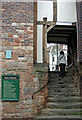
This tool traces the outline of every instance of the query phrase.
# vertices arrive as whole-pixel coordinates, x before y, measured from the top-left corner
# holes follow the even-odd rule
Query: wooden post
[[[33,55],[34,63],[37,63],[37,2],[34,2],[34,27],[33,32],[34,30],[33,35],[34,45],[33,48],[34,46]]]
[[[45,55],[44,56],[45,52],[45,24],[43,24],[43,61],[44,63],[44,59]]]
[[[57,0],[54,1],[56,2],[53,2],[53,21],[55,21],[56,23],[57,19]]]
[[[46,63],[47,63],[47,22],[46,24],[47,18],[45,17],[42,19],[46,22],[43,24],[43,62]]]

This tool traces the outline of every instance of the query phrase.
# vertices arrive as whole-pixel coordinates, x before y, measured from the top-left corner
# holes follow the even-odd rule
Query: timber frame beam
[[[46,28],[47,34],[56,24],[56,22],[46,21],[37,21],[38,26],[39,25],[43,25],[43,26],[45,25],[48,26],[46,25],[50,26]]]
[[[34,30],[33,35],[34,44],[33,49],[34,47],[33,54],[33,59],[34,61],[32,62],[37,63],[37,2],[34,2],[34,25],[33,32]]]

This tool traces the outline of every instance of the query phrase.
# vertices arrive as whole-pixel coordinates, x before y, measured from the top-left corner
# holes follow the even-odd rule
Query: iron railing
[[[49,82],[48,81],[45,85],[38,90],[32,95],[32,99],[33,99],[35,94],[36,94],[42,90],[47,86]]]

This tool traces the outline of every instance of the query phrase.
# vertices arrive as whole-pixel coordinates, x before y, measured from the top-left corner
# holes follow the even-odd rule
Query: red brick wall
[[[39,113],[40,112],[42,108],[45,104],[47,101],[48,92],[48,88],[47,87],[49,86],[45,86],[48,81],[48,64],[46,63],[37,63],[39,64],[35,64],[34,67],[34,73],[32,74],[34,74],[35,88],[35,92],[38,91],[37,93],[35,94],[34,94],[33,98],[33,102],[37,108],[36,114],[37,113]],[[41,89],[44,85],[45,87],[42,89]],[[39,91],[37,90],[41,90]]]
[[[3,118],[20,117],[24,118],[33,117],[33,113],[35,113],[32,111],[33,107],[31,96],[33,92],[34,88],[33,76],[32,71],[33,73],[33,3],[29,2],[17,2],[19,3],[13,2],[3,2],[2,5],[2,36],[1,34],[2,42],[2,48],[0,52],[1,52],[2,56],[2,74],[9,74],[7,75],[13,74],[11,75],[16,74],[20,75],[20,98],[19,102],[3,102],[2,105],[2,116]],[[9,61],[9,59],[6,59],[6,55],[5,54],[6,50],[11,50],[12,52],[12,57]]]
[[[9,74],[16,75],[20,75],[20,98],[19,102],[2,102],[2,117],[5,118],[33,118],[34,114],[38,112],[37,111],[38,106],[40,107],[41,104],[45,103],[45,96],[47,96],[47,88],[43,89],[45,90],[40,92],[45,94],[38,95],[40,96],[36,99],[38,100],[32,100],[32,94],[36,91],[36,81],[34,80],[36,75],[37,75],[37,71],[36,71],[34,70],[33,61],[33,16],[33,3],[31,2],[3,2],[2,5],[2,9],[0,9],[0,12],[2,12],[2,30],[1,39],[0,54],[2,57],[2,59],[0,59],[0,63],[2,66],[2,74],[4,74],[11,75]],[[12,52],[12,57],[9,61],[9,59],[6,59],[6,50],[11,50]],[[47,74],[45,74],[45,80],[47,80]],[[39,85],[37,88],[38,89],[39,89],[40,83],[39,81]],[[35,73],[33,72],[35,71]],[[44,77],[43,75],[42,77]],[[37,98],[37,95],[36,96]]]

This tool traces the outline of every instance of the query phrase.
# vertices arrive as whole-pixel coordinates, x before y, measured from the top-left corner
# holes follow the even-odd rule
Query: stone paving
[[[41,112],[36,119],[39,120],[56,120],[60,119],[65,120],[63,119],[67,120],[70,119],[68,120],[74,119],[74,120],[78,119],[76,120],[81,120],[82,118],[82,108],[81,110],[82,102],[81,103],[82,99],[80,96],[80,90],[79,90],[77,85],[76,87],[73,76],[69,73],[66,73],[66,76],[62,78],[57,74],[59,73],[49,73],[49,77],[48,92],[48,101],[44,108],[43,108]]]

